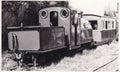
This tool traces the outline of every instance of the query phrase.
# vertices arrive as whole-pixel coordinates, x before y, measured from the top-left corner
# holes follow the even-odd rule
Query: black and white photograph
[[[1,58],[1,71],[56,71],[63,71],[94,72],[120,72],[119,59],[119,23],[120,21],[119,16],[119,12],[120,4],[118,0],[60,0],[56,1],[52,0],[2,0],[1,3]]]

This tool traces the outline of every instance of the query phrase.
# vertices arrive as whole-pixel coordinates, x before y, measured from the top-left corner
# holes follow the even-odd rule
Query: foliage
[[[117,16],[115,11],[111,10],[109,8],[104,11],[104,16],[116,17]]]

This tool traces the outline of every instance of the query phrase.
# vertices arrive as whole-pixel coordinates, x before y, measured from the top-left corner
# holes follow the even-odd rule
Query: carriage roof
[[[83,14],[84,17],[90,17],[100,19],[98,18],[103,19],[116,19],[116,17],[104,16],[102,16],[94,14]]]

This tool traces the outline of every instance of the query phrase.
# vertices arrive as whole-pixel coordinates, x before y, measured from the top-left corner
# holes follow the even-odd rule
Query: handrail
[[[26,26],[22,27],[18,26],[19,27],[7,27],[8,30],[17,29],[28,29],[35,28],[33,29],[38,28],[63,28],[63,26],[54,26],[48,27],[36,26]]]

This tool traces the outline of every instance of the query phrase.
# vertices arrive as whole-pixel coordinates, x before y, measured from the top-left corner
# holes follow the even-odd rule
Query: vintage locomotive
[[[98,45],[104,43],[111,42],[114,38],[116,35],[116,19],[114,18],[106,17],[90,14],[83,14],[83,12],[81,11],[72,10],[68,8],[64,7],[47,7],[49,8],[44,8],[39,11],[39,26],[23,26],[21,23],[21,26],[17,27],[8,27],[8,36],[9,50],[15,54],[17,59],[21,60],[23,56],[24,57],[25,54],[29,54],[33,56],[34,62],[36,61],[36,56],[35,58],[34,54],[39,54],[54,51],[60,49],[66,49],[71,50],[81,48],[81,46],[86,45],[92,46],[93,45]],[[83,21],[82,18],[83,18],[89,21],[87,22],[81,22]]]

